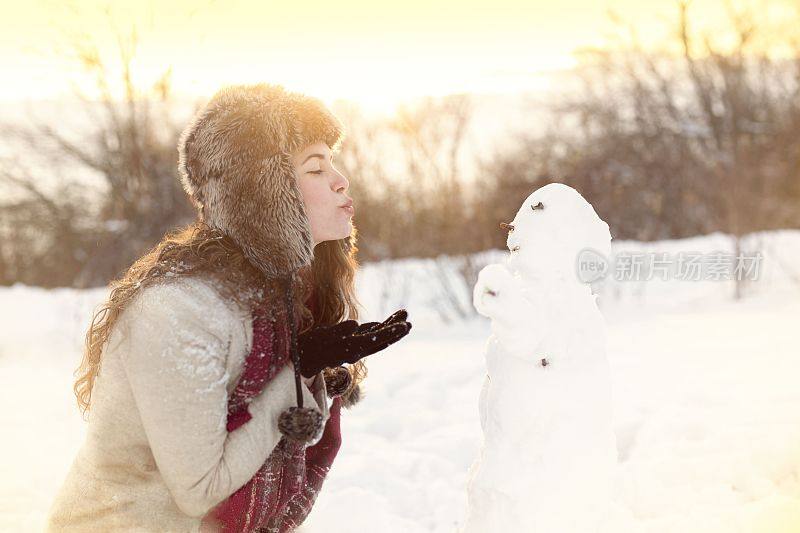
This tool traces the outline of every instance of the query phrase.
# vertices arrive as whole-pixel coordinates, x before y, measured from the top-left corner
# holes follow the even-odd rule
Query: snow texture
[[[607,352],[612,371],[613,421],[619,452],[611,517],[603,533],[797,533],[800,529],[800,366],[797,326],[800,321],[800,230],[782,230],[747,235],[744,248],[765,250],[764,269],[739,302],[731,300],[732,284],[727,281],[618,281],[608,277],[598,287],[608,334]],[[358,298],[364,305],[363,321],[382,320],[398,307],[407,307],[414,329],[406,339],[366,359],[369,370],[363,402],[342,413],[342,447],[302,532],[346,533],[362,531],[453,533],[467,515],[466,472],[481,448],[482,434],[475,400],[487,373],[482,351],[492,326],[483,315],[445,323],[439,304],[443,299],[439,281],[432,274],[435,259],[411,259],[363,265],[357,278]],[[41,532],[46,512],[85,435],[86,424],[80,418],[71,388],[91,310],[106,297],[107,290],[43,289],[18,285],[0,288],[0,418],[5,436],[0,442],[0,531]],[[615,250],[699,251],[732,250],[732,238],[715,233],[686,239],[650,242],[613,240]],[[440,258],[449,281],[456,287],[459,263],[456,258]],[[472,257],[483,264],[502,261],[508,251],[492,250]]]

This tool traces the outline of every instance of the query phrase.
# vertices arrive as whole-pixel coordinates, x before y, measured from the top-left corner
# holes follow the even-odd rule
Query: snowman
[[[503,224],[508,232],[507,243],[510,253],[503,264],[490,264],[480,272],[472,300],[479,313],[491,319],[491,333],[485,347],[487,373],[479,398],[480,422],[484,438],[481,453],[470,468],[468,486],[468,514],[463,533],[515,532],[565,533],[599,531],[608,512],[617,457],[615,436],[612,430],[610,373],[605,351],[605,325],[590,285],[579,276],[576,264],[582,254],[609,258],[611,237],[608,225],[598,217],[592,206],[574,188],[554,182],[535,191],[525,201],[510,224]]]

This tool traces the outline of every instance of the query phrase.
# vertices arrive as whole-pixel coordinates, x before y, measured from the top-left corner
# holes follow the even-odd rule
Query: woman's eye
[[[314,174],[320,174],[324,172],[321,170],[317,170],[319,171],[309,171],[309,173]]]

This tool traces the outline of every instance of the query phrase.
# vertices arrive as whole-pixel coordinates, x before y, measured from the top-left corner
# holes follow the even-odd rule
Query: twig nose
[[[514,226],[511,224],[503,222],[500,223],[500,228],[505,230],[509,232],[509,233],[514,231]]]

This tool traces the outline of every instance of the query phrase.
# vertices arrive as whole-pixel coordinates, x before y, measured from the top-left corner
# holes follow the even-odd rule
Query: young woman
[[[354,284],[356,248],[352,201],[346,195],[349,182],[331,163],[343,137],[341,123],[317,100],[270,84],[232,86],[219,91],[183,132],[178,147],[181,182],[199,214],[194,224],[170,233],[111,286],[110,298],[93,318],[75,388],[81,410],[90,413],[86,438],[49,513],[49,531],[291,531],[306,518],[340,445],[339,411],[356,403],[366,370],[361,359],[400,340],[412,328],[403,309],[381,322],[358,324]]]

